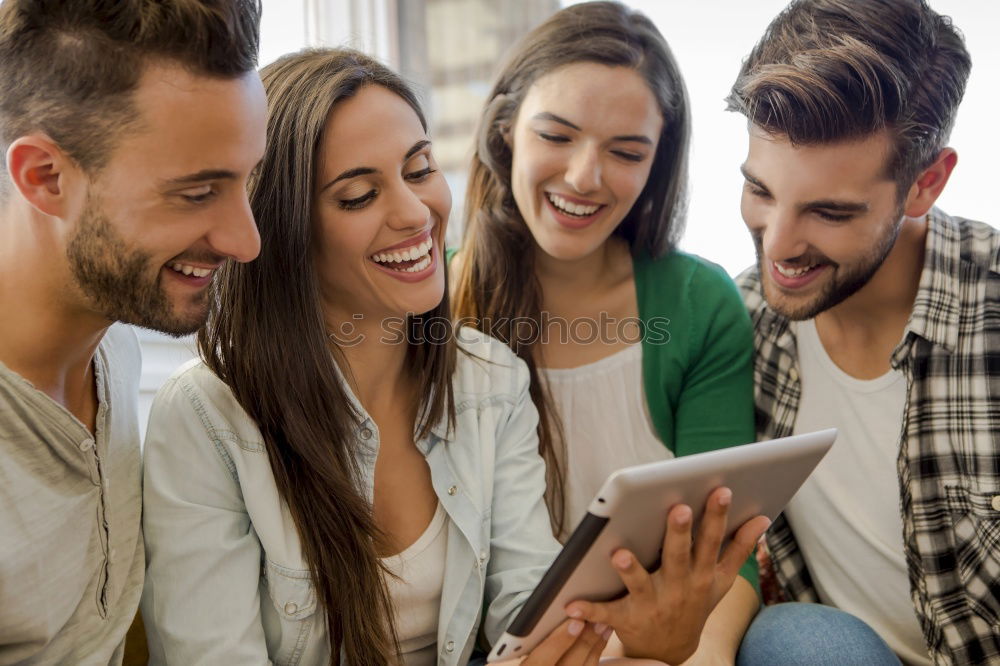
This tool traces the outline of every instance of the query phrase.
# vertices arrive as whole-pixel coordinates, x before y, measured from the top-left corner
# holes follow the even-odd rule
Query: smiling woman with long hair
[[[269,107],[267,151],[250,185],[250,203],[261,233],[262,253],[255,263],[227,265],[216,279],[209,321],[198,337],[202,360],[184,367],[162,388],[153,407],[145,448],[145,533],[149,559],[143,608],[153,664],[467,664],[481,623],[487,639],[495,641],[524,602],[559,547],[550,534],[544,500],[544,465],[537,453],[537,416],[529,397],[527,371],[507,347],[471,329],[443,341],[428,328],[449,321],[441,243],[451,203],[447,185],[436,167],[420,106],[400,78],[365,55],[350,50],[313,50],[287,56],[262,70]],[[528,657],[531,663],[595,664],[607,637],[574,620],[559,628]]]
[[[720,267],[676,249],[685,217],[685,187],[690,123],[687,96],[678,66],[661,34],[647,17],[615,2],[586,2],[563,9],[526,36],[505,59],[485,105],[469,175],[464,243],[453,261],[455,316],[506,342],[526,363],[532,377],[532,396],[540,415],[540,451],[547,461],[548,503],[555,532],[565,539],[608,474],[617,468],[754,441],[751,324],[734,284]],[[703,649],[725,659],[734,659],[742,635],[758,606],[755,563],[747,560],[740,578],[709,622]]]

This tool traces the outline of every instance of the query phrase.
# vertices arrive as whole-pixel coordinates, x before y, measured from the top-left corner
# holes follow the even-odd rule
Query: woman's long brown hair
[[[555,534],[565,527],[564,484],[558,448],[562,446],[561,426],[537,369],[538,352],[534,341],[524,342],[524,322],[532,322],[541,331],[543,294],[534,267],[536,245],[514,201],[511,185],[512,154],[506,140],[525,96],[535,80],[565,65],[584,62],[631,68],[644,78],[659,104],[664,123],[649,177],[636,203],[614,232],[627,241],[633,254],[659,257],[673,248],[683,229],[689,128],[688,100],[679,69],[662,35],[647,17],[616,2],[586,2],[563,9],[528,34],[509,54],[488,97],[477,135],[466,198],[464,239],[454,301],[456,315],[464,322],[477,322],[483,331],[505,342],[527,363],[531,378],[531,395],[539,414],[539,449],[547,465],[547,500]]]
[[[384,666],[397,660],[397,644],[391,602],[375,547],[381,535],[362,489],[355,430],[359,422],[341,380],[321,308],[320,289],[314,263],[314,240],[318,230],[311,217],[317,152],[331,108],[366,86],[379,85],[401,96],[427,126],[415,96],[399,77],[366,55],[350,50],[307,50],[282,58],[261,70],[269,107],[266,154],[249,186],[249,199],[261,236],[262,251],[258,259],[248,264],[229,263],[217,276],[208,320],[197,341],[206,364],[230,387],[237,400],[260,429],[279,493],[291,512],[329,630],[333,665],[339,663],[340,651],[351,666]],[[418,408],[419,438],[444,419],[452,426],[455,413],[451,382],[456,356],[455,345],[409,343],[406,366],[427,398]],[[421,328],[449,318],[447,293],[436,310],[408,320],[411,341],[431,339]]]

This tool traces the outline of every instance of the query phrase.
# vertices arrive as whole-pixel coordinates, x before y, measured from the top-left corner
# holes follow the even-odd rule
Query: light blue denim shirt
[[[258,428],[236,401],[229,388],[199,361],[183,366],[159,391],[151,412],[144,453],[144,525],[148,563],[142,606],[152,664],[241,664],[329,664],[330,650],[325,620],[317,602],[294,523],[277,490]],[[448,543],[437,637],[438,665],[467,664],[481,623],[491,644],[506,629],[560,548],[551,534],[544,498],[544,464],[537,451],[537,413],[530,398],[527,368],[506,346],[470,329],[461,329],[457,369],[454,381],[457,421],[451,434],[444,423],[435,425],[430,436],[417,442],[429,465],[435,492],[448,517]],[[357,426],[358,457],[364,471],[365,493],[371,501],[379,435],[376,425],[354,401],[362,420]]]

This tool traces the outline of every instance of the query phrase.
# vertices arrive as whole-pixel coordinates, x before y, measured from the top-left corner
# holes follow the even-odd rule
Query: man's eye
[[[354,210],[362,208],[368,203],[373,200],[377,193],[376,189],[372,189],[359,197],[351,199],[343,199],[338,201],[338,204],[341,209],[348,210]]]
[[[188,203],[199,204],[204,203],[215,196],[217,194],[211,185],[183,191],[180,194]]]
[[[832,222],[845,222],[851,220],[854,216],[850,214],[846,214],[840,213],[841,214],[830,213],[823,211],[816,211],[816,214],[823,219]]]

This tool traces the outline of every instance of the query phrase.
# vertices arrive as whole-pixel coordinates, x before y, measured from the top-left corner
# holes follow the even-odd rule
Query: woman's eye
[[[180,192],[180,196],[190,203],[195,204],[199,204],[204,203],[216,195],[216,193],[212,186],[208,185],[205,186]]]
[[[641,162],[645,156],[641,154],[628,151],[613,151],[614,154],[619,157],[628,161],[635,162]]]
[[[355,210],[363,207],[375,197],[378,192],[374,189],[367,191],[363,196],[351,199],[342,199],[338,201],[338,204],[341,209],[348,210]]]
[[[549,142],[556,143],[565,143],[569,142],[569,138],[563,135],[556,134],[552,134],[545,132],[537,132],[538,136],[544,140]]]
[[[411,182],[419,183],[424,181],[428,176],[437,170],[429,166],[417,171],[405,174],[405,179]]]

